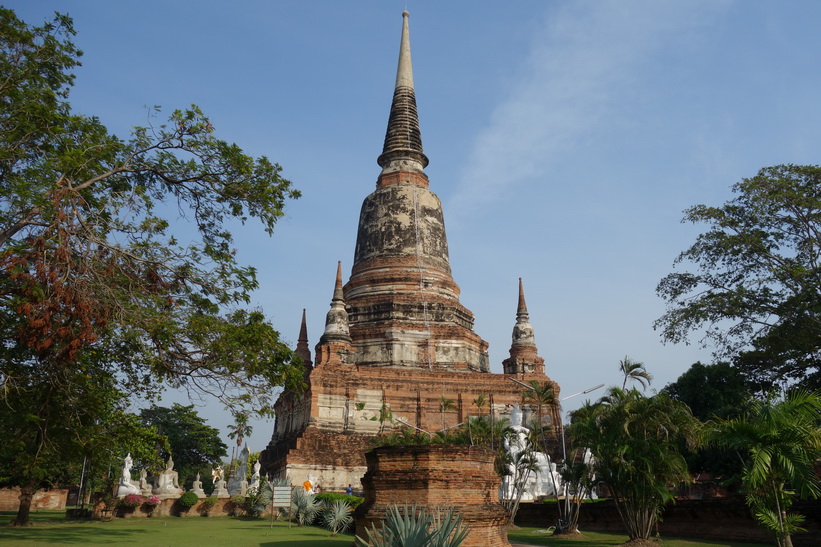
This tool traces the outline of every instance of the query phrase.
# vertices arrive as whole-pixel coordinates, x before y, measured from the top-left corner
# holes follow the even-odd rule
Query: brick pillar
[[[471,529],[463,547],[510,547],[507,537],[507,513],[498,500],[499,478],[493,470],[494,452],[488,448],[448,445],[383,447],[372,450],[365,454],[368,470],[362,480],[365,501],[354,513],[357,535],[366,538],[365,529],[374,524],[379,527],[388,507],[394,504],[415,504],[429,511],[452,506],[463,515],[463,522]]]

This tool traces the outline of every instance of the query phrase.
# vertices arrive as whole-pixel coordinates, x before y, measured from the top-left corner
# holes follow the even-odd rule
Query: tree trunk
[[[785,533],[783,537],[783,543],[784,547],[793,547],[790,534],[789,533]],[[786,511],[782,509],[781,514],[782,522],[786,522],[787,516]]]
[[[29,518],[31,506],[36,489],[34,481],[30,481],[29,483],[21,487],[21,492],[19,497],[20,503],[17,514],[10,524],[13,526],[23,526],[30,525]]]

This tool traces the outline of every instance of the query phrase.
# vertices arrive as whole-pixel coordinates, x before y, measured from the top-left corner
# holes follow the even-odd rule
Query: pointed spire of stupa
[[[299,334],[297,347],[299,348],[300,345],[305,345],[307,348],[308,337],[307,337],[306,314],[306,310],[307,309],[303,308],[302,316]]]
[[[505,374],[544,374],[544,359],[538,356],[533,328],[530,322],[525,300],[522,279],[519,277],[519,290],[516,322],[513,329],[510,353],[510,358],[503,361],[503,369]]]
[[[399,57],[394,94],[382,153],[376,162],[383,168],[383,173],[397,171],[422,171],[428,164],[428,159],[423,152],[413,80],[408,23],[409,12],[407,10],[402,13],[403,21]]]
[[[519,281],[519,291],[518,304],[516,318],[516,323],[513,330],[512,342],[514,346],[521,346],[526,345],[531,346],[535,346],[535,338],[532,326],[529,321],[529,316],[526,305],[522,279],[520,276]]]
[[[342,279],[342,270],[341,261],[339,261],[337,271],[333,296],[331,303],[331,309],[327,312],[325,330],[320,340],[320,345],[332,341],[342,341],[349,342],[351,341],[348,322],[348,315],[346,310],[343,296]]]
[[[527,310],[524,294],[522,278],[520,276],[519,281],[519,296],[517,312],[517,321],[521,320],[528,321],[529,317]]]
[[[295,352],[297,356],[301,358],[307,374],[312,368],[311,354],[308,343],[308,339],[306,321],[306,310],[303,309],[302,317],[298,340]]]

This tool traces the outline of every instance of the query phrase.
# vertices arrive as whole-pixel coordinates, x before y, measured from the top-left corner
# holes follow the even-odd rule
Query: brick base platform
[[[363,479],[365,502],[355,511],[356,535],[366,537],[365,529],[375,524],[379,528],[388,507],[394,504],[415,504],[429,510],[454,506],[463,516],[463,522],[471,528],[463,547],[510,547],[507,537],[507,513],[498,501],[499,478],[493,471],[494,452],[486,448],[444,445],[379,447],[366,454],[368,470]]]

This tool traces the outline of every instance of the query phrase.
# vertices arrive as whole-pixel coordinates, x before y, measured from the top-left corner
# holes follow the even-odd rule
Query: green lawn
[[[114,519],[108,522],[81,520],[65,520],[63,512],[49,512],[32,513],[34,526],[22,528],[5,526],[14,516],[14,512],[0,512],[0,545],[28,547],[62,545],[139,545],[156,547],[165,546],[190,546],[207,547],[213,545],[227,545],[232,547],[257,546],[330,547],[349,547],[353,542],[353,535],[341,535],[332,538],[329,531],[318,527],[298,527],[294,525],[289,529],[287,522],[274,522],[272,528],[270,521],[259,519],[247,519],[228,517],[185,517]]]
[[[65,520],[63,512],[47,511],[32,513],[33,526],[22,528],[5,526],[14,516],[14,512],[0,512],[0,544],[26,547],[64,545],[106,545],[193,546],[228,545],[232,547],[257,546],[332,547],[350,547],[354,536],[343,534],[331,538],[329,531],[317,527],[289,527],[287,522],[274,522],[272,527],[270,521],[259,519],[247,519],[228,517],[147,518],[115,519],[109,522],[81,520]],[[537,532],[538,528],[519,528],[509,531],[509,538],[513,542],[554,547],[571,547],[616,546],[628,540],[626,535],[586,532],[580,539],[557,539]],[[664,539],[664,547],[691,547],[704,546],[739,547],[764,547],[755,545],[724,542],[709,542],[675,539]]]
[[[544,533],[538,533],[544,529],[523,527],[509,530],[508,537],[511,542],[533,545],[556,547],[600,547],[621,545],[629,540],[628,535],[593,532],[583,532],[582,538],[565,539],[553,538]],[[663,538],[663,547],[696,547],[700,546],[733,547],[771,547],[768,545],[731,542],[694,540],[675,538]]]

